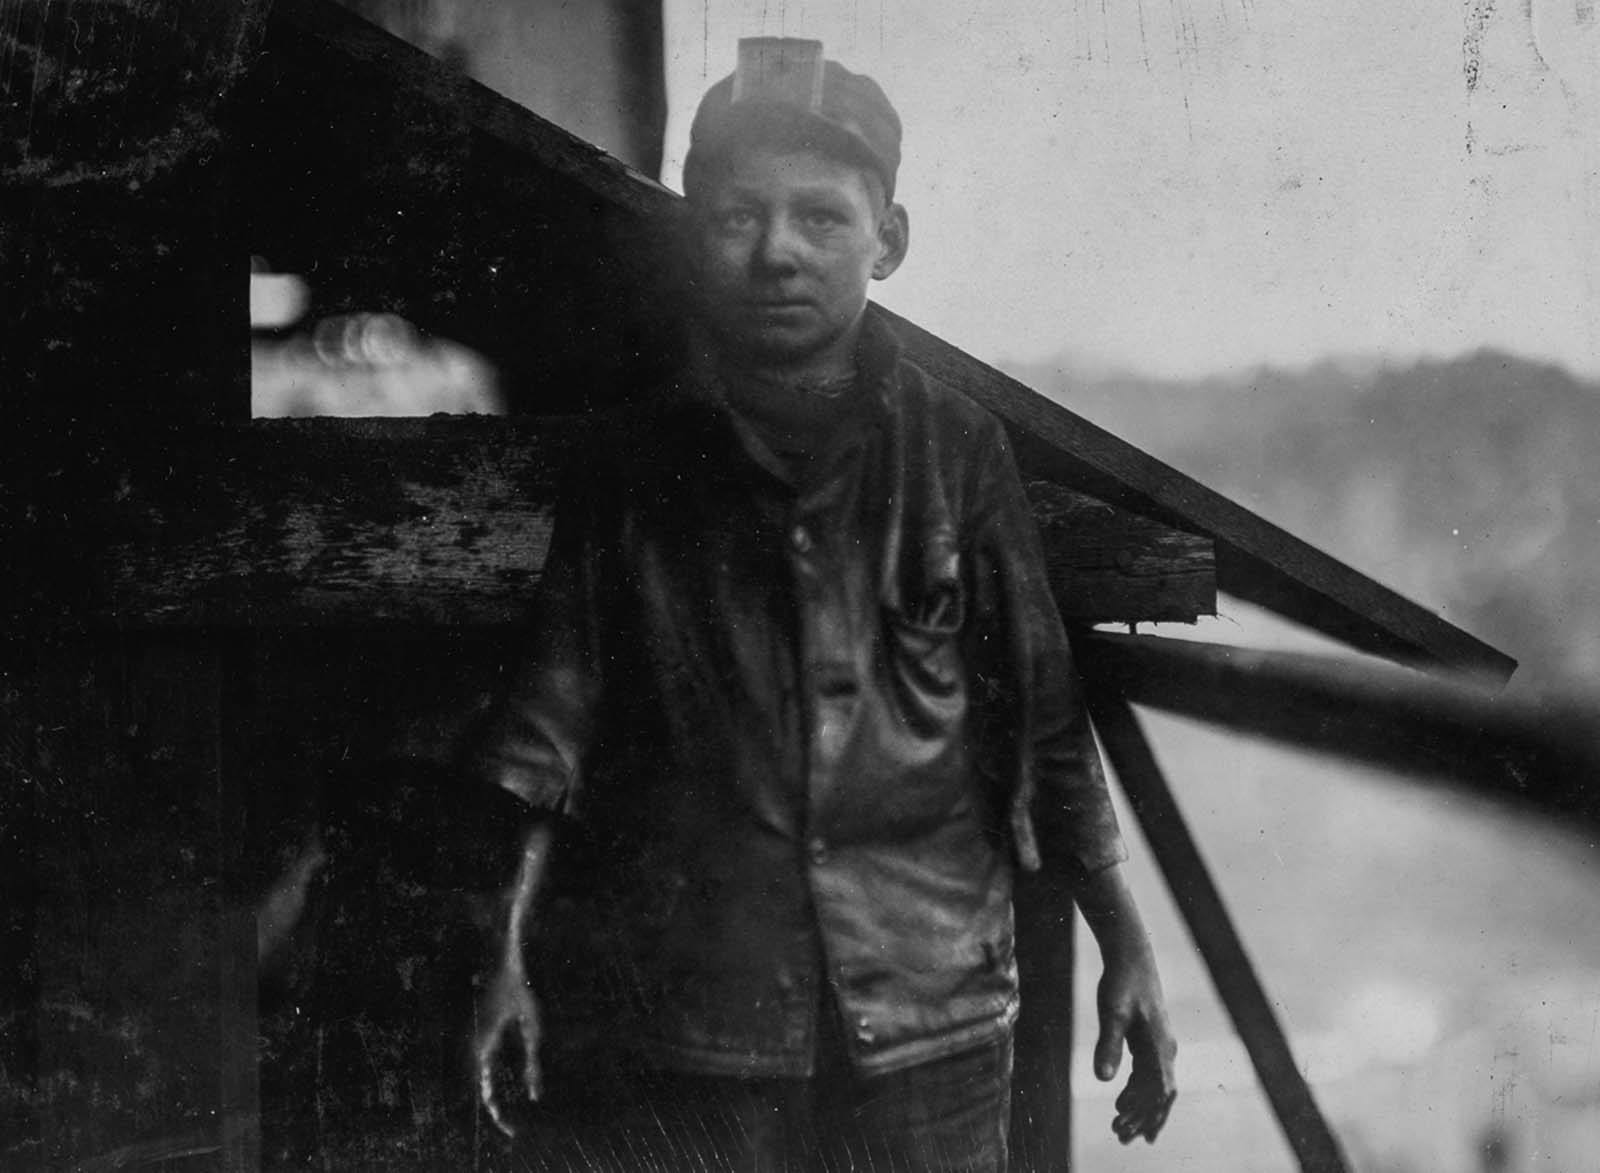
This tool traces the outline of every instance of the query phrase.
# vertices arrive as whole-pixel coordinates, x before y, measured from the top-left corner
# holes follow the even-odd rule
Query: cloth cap
[[[881,88],[872,79],[824,58],[821,41],[771,37],[740,39],[738,68],[707,91],[693,121],[685,170],[686,177],[736,144],[755,142],[793,143],[868,167],[880,175],[891,198],[901,155],[901,121]]]

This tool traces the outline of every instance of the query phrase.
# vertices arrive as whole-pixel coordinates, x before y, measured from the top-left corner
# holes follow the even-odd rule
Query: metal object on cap
[[[792,140],[805,148],[847,158],[877,171],[892,199],[900,158],[901,122],[878,83],[824,58],[822,42],[808,39],[763,37],[740,39],[737,70],[710,87],[702,100],[691,128],[689,153],[685,165],[685,184],[691,187],[696,170],[736,142]]]
[[[738,64],[733,77],[732,104],[756,98],[791,104],[816,112],[821,110],[824,81],[824,59],[822,42],[814,40],[763,37],[741,39],[738,44]]]

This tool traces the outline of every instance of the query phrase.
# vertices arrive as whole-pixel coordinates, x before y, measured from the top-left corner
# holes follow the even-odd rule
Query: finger
[[[1115,1101],[1115,1107],[1119,1114],[1129,1115],[1143,1105],[1151,1101],[1154,1089],[1146,1079],[1135,1056],[1132,1072],[1127,1083]]]
[[[1122,1144],[1129,1144],[1136,1138],[1144,1134],[1149,1124],[1147,1117],[1141,1113],[1127,1118],[1120,1118],[1113,1122],[1113,1130]]]
[[[1149,1143],[1153,1144],[1164,1126],[1169,1115],[1176,1093],[1170,1093],[1167,1097],[1144,1113],[1143,1118],[1138,1122],[1128,1140],[1141,1136]]]
[[[514,1130],[503,1117],[494,1094],[492,1068],[489,1064],[481,1064],[479,1075],[479,1098],[495,1127],[510,1140],[516,1136]]]
[[[1166,1094],[1154,1102],[1140,1102],[1135,1105],[1124,1106],[1119,1101],[1119,1107],[1123,1108],[1113,1120],[1112,1127],[1121,1142],[1126,1145],[1142,1135],[1148,1143],[1153,1143],[1165,1124],[1176,1096],[1176,1091]]]
[[[1165,1125],[1177,1094],[1173,1092],[1168,1095],[1163,1103],[1152,1115],[1142,1133],[1148,1143],[1153,1144]]]
[[[523,1033],[524,1048],[523,1083],[529,1101],[537,1102],[543,1095],[542,1070],[538,1055],[538,1045],[536,1033],[525,1027]]]
[[[1153,1108],[1158,1106],[1143,1098],[1131,1098],[1125,1095],[1118,1102],[1113,1125],[1119,1132],[1132,1129],[1146,1120]]]
[[[1125,1115],[1120,1115],[1112,1121],[1112,1130],[1121,1144],[1125,1145],[1130,1144],[1137,1135],[1142,1124],[1142,1118]]]
[[[522,1076],[524,1089],[528,1099],[535,1102],[542,1096],[542,1071],[539,1059],[541,1033],[537,1003],[531,1003],[519,1017],[518,1024],[523,1053]]]
[[[1121,1063],[1127,1026],[1127,1016],[1114,1013],[1104,1013],[1101,1017],[1101,1029],[1094,1053],[1094,1069],[1097,1078],[1102,1081],[1109,1081],[1115,1078]]]
[[[1152,1123],[1152,1119],[1144,1110],[1138,1112],[1120,1115],[1112,1121],[1112,1129],[1122,1144],[1129,1144],[1138,1137],[1146,1134]]]

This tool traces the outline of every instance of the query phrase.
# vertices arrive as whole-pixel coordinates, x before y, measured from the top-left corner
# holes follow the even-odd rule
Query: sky
[[[1600,377],[1600,20],[1596,0],[1119,0],[667,0],[668,148],[664,179],[676,189],[692,110],[707,85],[732,70],[739,36],[814,36],[830,56],[881,81],[907,126],[899,193],[912,214],[913,244],[906,266],[873,294],[885,304],[991,362],[1067,357],[1072,363],[1181,378],[1270,364],[1296,368],[1329,356],[1443,357],[1489,345]]]

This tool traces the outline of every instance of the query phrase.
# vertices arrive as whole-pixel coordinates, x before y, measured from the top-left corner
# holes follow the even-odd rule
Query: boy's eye
[[[748,208],[731,208],[720,211],[716,217],[716,222],[719,227],[725,230],[738,230],[747,228],[753,225],[756,219],[755,211]]]
[[[840,214],[830,209],[814,209],[805,213],[803,217],[805,223],[809,226],[815,228],[824,228],[836,226],[842,222],[843,218]]]

